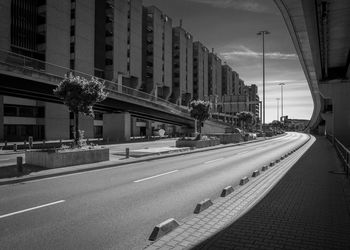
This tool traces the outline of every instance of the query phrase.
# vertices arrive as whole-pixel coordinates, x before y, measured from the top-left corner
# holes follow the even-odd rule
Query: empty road
[[[269,140],[243,145],[155,160],[94,171],[80,173],[32,181],[0,187],[0,239],[1,249],[141,249],[147,244],[147,240],[154,226],[159,223],[169,218],[180,220],[192,214],[196,203],[206,198],[216,199],[225,186],[238,184],[241,177],[250,173],[254,170],[276,159],[307,140],[308,135],[297,133],[289,133],[285,136]]]

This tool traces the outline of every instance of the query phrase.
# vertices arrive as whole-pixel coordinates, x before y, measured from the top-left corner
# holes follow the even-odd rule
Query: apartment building
[[[92,41],[95,41],[94,55],[95,57],[95,74],[101,77],[118,83],[131,88],[140,89],[142,82],[142,0],[112,0],[100,1],[88,0],[95,3],[95,15],[89,16],[96,24],[91,26],[96,28]],[[86,27],[81,32],[87,32]]]
[[[211,95],[221,97],[222,95],[222,77],[221,60],[214,52],[213,48],[212,50],[213,51],[209,53],[208,60],[208,94]]]
[[[248,111],[252,112],[256,117],[259,117],[259,102],[258,89],[257,85],[253,84],[249,86],[244,86],[244,92],[247,97],[248,95],[248,100],[249,104],[248,107]]]
[[[193,97],[194,99],[203,100],[208,100],[208,59],[209,51],[201,42],[197,41],[193,43]]]
[[[233,85],[232,68],[228,65],[226,64],[222,66],[222,94],[223,96],[228,95],[232,95],[233,93]]]
[[[155,6],[143,7],[143,46],[142,69],[143,69],[142,78],[143,82],[141,90],[154,95],[163,99],[168,100],[172,91],[172,19],[163,13]]]
[[[238,95],[242,93],[239,92],[239,75],[236,71],[232,71],[232,91],[234,95]]]
[[[193,96],[193,39],[192,35],[182,28],[182,24],[180,20],[180,27],[173,27],[173,89],[171,97],[171,101],[180,105],[187,106],[192,98]]]
[[[47,0],[10,0],[0,2],[0,13],[2,21],[0,25],[0,51],[9,51],[26,56],[25,67],[61,76],[70,70],[74,70],[88,74],[106,78],[130,87],[138,88],[141,86],[142,28],[142,0],[108,0],[104,1],[86,0],[63,0],[59,1]],[[37,100],[1,95],[0,100],[0,140],[21,140],[32,134],[35,140],[67,139],[73,137],[73,116],[65,105]],[[101,137],[103,128],[102,113],[96,112],[95,119],[88,117],[80,116],[80,128],[85,131],[85,137]],[[18,60],[22,60],[19,56]]]

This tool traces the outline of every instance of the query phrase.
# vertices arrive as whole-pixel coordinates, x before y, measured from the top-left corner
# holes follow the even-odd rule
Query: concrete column
[[[152,136],[152,121],[146,121],[146,136]]]
[[[69,111],[67,107],[65,105],[52,103],[46,102],[48,103],[44,103],[45,107],[45,138],[46,140],[69,139],[69,127],[70,123],[69,118]]]
[[[92,117],[88,116],[87,116],[80,114],[79,117],[79,130],[83,130],[84,132],[84,138],[93,138],[94,136],[94,120]]]
[[[3,106],[4,106],[3,100],[3,96],[1,94],[0,99],[0,141],[3,141],[4,139],[4,115],[3,110],[4,110]]]
[[[130,141],[131,122],[131,118],[130,113],[126,112],[124,113],[118,113],[104,114],[103,117],[103,139],[111,142],[122,141]]]
[[[349,100],[350,92],[350,81],[332,81],[326,84],[325,83],[319,84],[320,92],[327,98],[332,98],[333,110],[333,122],[334,136],[342,142],[346,146],[350,146],[350,113],[348,108],[350,105],[350,98]],[[326,127],[330,128],[332,124],[331,120],[332,118],[330,115],[326,121]]]

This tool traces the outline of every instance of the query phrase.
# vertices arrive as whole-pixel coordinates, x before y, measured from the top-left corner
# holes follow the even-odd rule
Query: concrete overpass
[[[289,31],[310,89],[314,103],[314,109],[309,126],[311,130],[320,134],[326,133],[333,136],[349,147],[350,143],[350,61],[350,1],[346,0],[274,0],[281,12]]]
[[[37,60],[7,51],[0,50],[0,95],[13,96],[47,102],[58,103],[62,104],[62,101],[53,95],[53,90],[63,78],[63,75],[72,70],[60,66]],[[120,123],[116,121],[124,118],[123,114],[134,117],[170,124],[188,127],[194,127],[194,120],[190,116],[187,108],[176,105],[167,101],[137,90],[108,81],[105,81],[106,90],[108,93],[108,98],[104,101],[95,105],[94,109],[98,111],[104,111],[106,117],[112,115],[113,125],[113,130]],[[81,72],[73,71],[75,75],[79,75],[89,79],[91,76]]]

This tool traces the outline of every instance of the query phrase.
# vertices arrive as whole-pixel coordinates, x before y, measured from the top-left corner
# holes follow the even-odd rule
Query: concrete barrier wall
[[[211,139],[209,140],[177,140],[176,143],[176,147],[191,147],[200,148],[212,146],[218,145],[220,144],[220,140],[218,139]]]
[[[243,141],[243,139],[242,135],[238,134],[205,134],[210,137],[215,137],[219,138],[221,144],[236,143]]]
[[[83,150],[79,149],[75,150],[59,151],[42,151],[30,150],[25,152],[25,160],[26,164],[38,166],[46,168],[57,168],[61,167],[77,165],[91,163],[103,161],[109,161],[109,148],[100,148],[98,149],[93,149]]]

